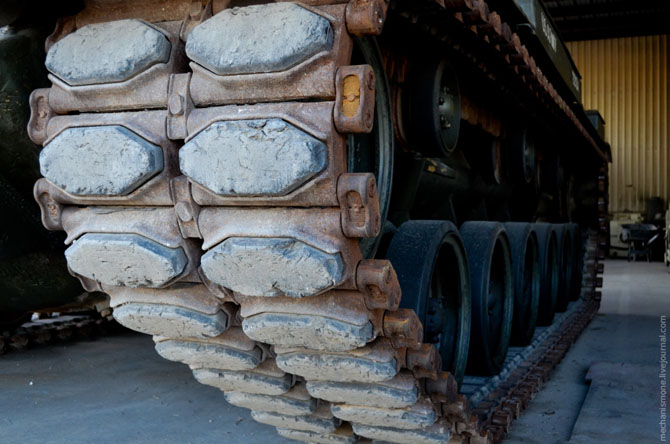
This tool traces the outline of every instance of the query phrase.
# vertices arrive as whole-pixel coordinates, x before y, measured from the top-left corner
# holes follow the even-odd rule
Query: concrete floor
[[[605,264],[605,278],[603,284],[603,296],[599,313],[606,314],[639,315],[657,318],[662,314],[670,315],[670,269],[661,262],[630,262],[622,260],[608,260]]]
[[[659,339],[660,315],[670,316],[670,274],[662,263],[628,262],[624,260],[610,260],[605,262],[605,274],[601,310],[570,350],[542,391],[535,397],[520,419],[515,421],[505,441],[506,444],[540,444],[567,443],[583,444],[650,443],[659,441],[659,388],[658,377],[660,350]],[[587,382],[588,373],[593,373],[593,379]]]
[[[0,444],[119,444],[133,443],[144,444],[281,443],[295,442],[280,438],[273,427],[257,423],[251,419],[248,410],[232,406],[225,401],[220,390],[196,382],[187,366],[160,358],[155,351],[150,336],[129,332],[90,341],[44,347],[0,356]]]
[[[155,352],[150,337],[130,332],[91,341],[57,345],[0,356],[0,442],[9,444],[122,443],[289,443],[277,435],[273,428],[253,422],[247,411],[227,404],[218,390],[195,382],[186,366],[161,359]],[[554,376],[532,402],[522,417],[514,423],[506,442],[529,444],[568,442],[572,444],[658,442],[657,371],[659,355],[658,332],[660,314],[670,315],[670,275],[662,264],[630,263],[623,261],[607,261],[601,311],[555,371]],[[593,382],[587,385],[586,376],[591,364],[608,362],[636,364],[615,370],[608,366],[592,368]]]

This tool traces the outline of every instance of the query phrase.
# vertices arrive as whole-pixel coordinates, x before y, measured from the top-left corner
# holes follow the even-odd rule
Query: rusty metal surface
[[[86,0],[85,8],[75,16],[78,28],[89,24],[131,18],[141,18],[147,21],[155,23],[169,21],[182,20],[190,13],[192,0],[151,0],[139,2],[130,2],[123,0]]]
[[[195,107],[189,94],[190,79],[191,75],[187,74],[172,74],[169,79],[168,84],[168,100],[167,105],[168,113],[166,125],[168,138],[174,140],[185,139],[188,135],[188,128],[187,124],[190,113]]]
[[[342,133],[369,133],[372,129],[374,121],[374,108],[375,102],[374,93],[375,77],[372,68],[368,65],[361,65],[357,66],[343,66],[338,69],[336,75],[336,103],[334,109],[334,122],[338,131]]]
[[[389,337],[393,342],[395,347],[420,348],[423,340],[423,327],[417,315],[413,310],[407,309],[399,309],[395,311],[385,311],[383,319],[383,332],[385,337]]]
[[[296,103],[200,108],[192,109],[185,118],[187,127],[188,140],[216,121],[245,120],[264,118],[279,118],[292,124],[325,142],[328,148],[328,161],[326,169],[295,190],[284,196],[270,197],[241,197],[219,196],[198,184],[192,183],[193,201],[203,206],[218,205],[269,205],[278,206],[291,205],[304,206],[313,205],[326,206],[339,205],[336,192],[339,177],[344,171],[344,137],[335,131],[332,124],[328,125],[333,108],[332,102]],[[166,118],[169,132],[172,116],[164,111],[138,111],[119,113],[80,114],[63,116],[42,109],[43,90],[36,90],[33,95],[34,102],[33,117],[29,126],[29,133],[34,142],[46,145],[67,128],[102,125],[119,125],[127,128],[145,139],[162,147],[164,155],[164,168],[159,174],[128,195],[112,197],[78,196],[69,194],[50,183],[39,184],[39,194],[49,193],[56,202],[82,205],[172,205],[168,181],[179,174],[177,155],[179,144],[169,139],[166,130]],[[343,191],[353,180],[342,178]]]
[[[356,285],[359,291],[363,292],[366,296],[366,305],[368,309],[383,309],[396,310],[399,306],[401,298],[401,291],[397,276],[389,260],[360,260],[358,264],[356,272]]]
[[[349,33],[356,36],[373,35],[379,35],[382,31],[390,1],[388,0],[355,0],[348,2],[346,10],[346,25]]]
[[[419,378],[436,379],[438,374],[441,372],[441,359],[439,353],[433,344],[422,343],[419,347],[407,349],[404,363],[405,367],[413,372],[415,377]]]
[[[351,238],[371,238],[378,235],[382,225],[376,181],[372,173],[347,173],[340,175],[337,186],[337,193],[341,208],[341,220],[342,230],[345,236]]]

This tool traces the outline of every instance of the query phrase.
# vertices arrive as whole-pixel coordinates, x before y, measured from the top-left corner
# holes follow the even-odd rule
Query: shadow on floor
[[[144,444],[281,443],[295,442],[279,437],[274,428],[252,421],[248,410],[232,406],[226,402],[220,390],[196,382],[187,366],[160,358],[155,351],[151,337],[128,332],[91,341],[49,346],[0,356],[0,441],[4,444],[97,444],[140,443]]]

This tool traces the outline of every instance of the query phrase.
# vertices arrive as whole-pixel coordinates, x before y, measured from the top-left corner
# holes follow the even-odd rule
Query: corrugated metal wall
[[[655,196],[662,196],[667,206],[670,196],[670,144],[668,127],[670,123],[670,89],[668,85],[670,64],[669,44],[670,35],[571,42],[567,45],[583,78],[582,99],[586,109],[598,109],[606,122],[606,137],[612,148],[613,162],[610,168],[610,212],[644,212],[646,199]]]

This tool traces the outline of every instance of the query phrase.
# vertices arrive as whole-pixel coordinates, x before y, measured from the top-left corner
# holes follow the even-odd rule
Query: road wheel
[[[499,373],[506,357],[511,335],[514,299],[510,244],[503,225],[495,222],[465,222],[460,229],[467,254],[470,267],[470,280],[472,284],[472,321],[468,373],[491,375]]]
[[[538,240],[531,223],[514,223],[504,223],[509,238],[512,255],[512,263],[514,274],[515,290],[514,313],[512,331],[512,345],[527,346],[532,340],[535,330],[537,320],[540,296],[541,273],[539,255]]]
[[[559,247],[559,290],[556,307],[556,312],[564,312],[567,308],[570,299],[572,287],[572,282],[574,271],[574,243],[571,232],[569,228],[569,224],[554,224],[557,232],[557,243]]]
[[[403,292],[400,307],[413,309],[417,314],[424,327],[424,342],[435,344],[440,352],[443,369],[452,373],[460,384],[464,374],[467,360],[470,332],[470,278],[467,260],[462,240],[457,229],[450,221],[409,221],[400,226],[389,246],[387,257],[394,266]]]
[[[554,228],[551,224],[545,223],[535,223],[534,228],[538,237],[541,270],[542,276],[539,308],[537,325],[546,326],[552,323],[555,313],[559,290],[559,260],[557,236]]]

